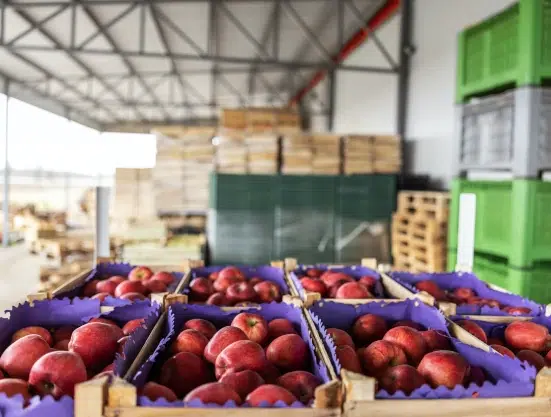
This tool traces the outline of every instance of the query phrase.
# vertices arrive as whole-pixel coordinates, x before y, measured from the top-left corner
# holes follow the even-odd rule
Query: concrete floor
[[[27,250],[23,245],[20,245],[8,248],[0,248],[0,317],[6,317],[5,310],[9,309],[13,306],[25,301],[28,294],[36,292],[39,281],[40,261],[39,257],[30,255]]]

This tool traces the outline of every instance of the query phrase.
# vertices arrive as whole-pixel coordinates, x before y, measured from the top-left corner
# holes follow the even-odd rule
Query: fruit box
[[[277,403],[272,407],[267,406],[260,412],[264,415],[281,415],[281,408],[286,408],[285,413],[293,413],[293,415],[324,416],[339,416],[342,403],[342,394],[341,385],[329,360],[322,357],[324,350],[316,347],[321,341],[312,335],[302,308],[284,303],[270,303],[254,308],[232,312],[224,311],[216,306],[200,305],[174,304],[169,307],[125,376],[113,382],[109,388],[107,406],[104,411],[104,415],[121,417],[142,415],[171,416],[201,413],[216,416],[226,415],[229,410],[238,407],[231,401],[222,406],[214,404],[204,404],[196,399],[185,405],[182,401],[169,403],[164,397],[153,402],[146,397],[137,395],[137,389],[145,384],[151,376],[158,373],[163,359],[170,355],[169,348],[185,322],[193,318],[202,318],[210,321],[219,328],[230,324],[234,317],[241,312],[252,312],[261,315],[267,319],[286,318],[295,324],[304,340],[308,342],[312,363],[310,371],[320,377],[324,383],[316,389],[312,406],[306,406],[299,402],[287,407],[284,403]],[[259,413],[258,409],[245,405],[239,408],[239,413]],[[210,408],[200,412],[198,408]]]
[[[341,265],[327,265],[323,264],[311,265],[296,265],[296,260],[286,259],[286,268],[290,268],[288,274],[288,278],[291,287],[296,294],[293,294],[304,300],[305,305],[309,306],[322,299],[335,302],[349,304],[361,304],[384,300],[388,302],[394,302],[411,297],[415,297],[415,294],[395,282],[390,278],[367,266],[368,265],[376,266],[376,262],[369,259],[362,260],[362,265],[347,266]],[[351,276],[357,280],[363,276],[371,276],[377,280],[373,291],[376,298],[370,299],[334,299],[324,298],[317,292],[312,292],[305,290],[300,281],[309,268],[315,268],[323,271],[330,270],[336,272],[342,272]]]
[[[425,273],[415,274],[407,272],[391,272],[390,277],[414,293],[424,293],[424,299],[427,300],[429,305],[433,305],[437,302],[432,296],[424,292],[418,290],[415,286],[416,282],[427,280],[435,282],[438,286],[444,290],[450,290],[461,287],[473,289],[478,297],[497,300],[501,305],[515,307],[526,307],[532,311],[527,316],[536,316],[544,313],[544,307],[530,300],[514,294],[500,291],[490,288],[488,284],[478,278],[475,274],[464,272],[434,273]],[[500,316],[506,316],[510,314],[496,307],[469,305],[457,305],[451,302],[438,302],[440,308],[446,315],[465,314]]]
[[[126,370],[127,362],[135,358],[141,345],[145,342],[148,334],[152,329],[159,316],[159,307],[146,302],[137,302],[131,305],[116,307],[100,307],[99,300],[81,300],[57,299],[53,300],[37,301],[32,305],[27,302],[14,307],[8,311],[9,318],[0,318],[0,348],[2,353],[10,342],[12,335],[16,330],[29,326],[41,326],[46,328],[59,327],[67,325],[80,326],[93,318],[100,317],[107,318],[121,324],[137,318],[146,318],[145,328],[140,328],[133,332],[129,341],[125,344],[124,353],[126,357],[126,362],[119,354],[115,361],[115,373],[122,375]],[[5,416],[43,417],[47,416],[64,417],[73,416],[74,400],[67,395],[58,400],[50,396],[42,398],[36,396],[31,399],[30,405],[23,407],[22,397],[18,395],[8,399],[4,394],[0,394],[0,415]],[[74,395],[78,397],[78,386]]]
[[[85,271],[66,282],[54,290],[46,293],[41,293],[33,294],[28,296],[29,301],[50,299],[71,298],[82,298],[82,291],[86,283],[94,279],[102,279],[106,276],[112,276],[116,275],[127,276],[134,266],[127,263],[99,262],[93,269]],[[127,305],[131,303],[130,301],[108,296],[101,305],[108,306],[116,306]],[[181,272],[171,272],[176,279],[168,288],[168,292],[174,292],[178,285],[182,280],[185,274]],[[161,300],[166,293],[154,293],[149,296],[154,300]]]

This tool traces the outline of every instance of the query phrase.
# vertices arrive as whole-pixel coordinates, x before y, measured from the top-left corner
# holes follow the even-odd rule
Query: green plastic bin
[[[452,185],[452,195],[448,236],[448,248],[457,248],[458,229],[459,195],[463,193],[472,193],[476,195],[477,201],[475,228],[475,252],[505,258],[511,267],[529,269],[542,262],[551,261],[551,183],[537,180],[531,180],[519,179],[511,181],[472,181],[461,179],[455,179]]]
[[[465,102],[469,97],[485,94],[489,92],[514,86],[533,85],[543,85],[546,80],[551,78],[551,0],[520,0],[519,2],[497,14],[475,25],[468,27],[460,33],[458,41],[458,59],[456,97],[459,103]]]

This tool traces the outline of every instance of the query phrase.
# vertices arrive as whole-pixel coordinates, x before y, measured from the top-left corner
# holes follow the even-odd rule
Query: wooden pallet
[[[398,193],[398,212],[406,214],[414,214],[442,221],[447,221],[449,214],[449,209],[450,197],[449,193],[441,192],[417,191],[402,191]]]

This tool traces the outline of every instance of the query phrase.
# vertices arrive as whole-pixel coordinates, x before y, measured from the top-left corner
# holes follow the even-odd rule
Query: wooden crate
[[[402,160],[400,136],[390,135],[348,135],[343,138],[343,170],[345,174],[395,173],[401,171],[401,158]]]
[[[247,109],[241,108],[243,109],[222,109],[220,115],[220,119],[219,123],[221,127],[230,129],[245,130],[247,126]]]

